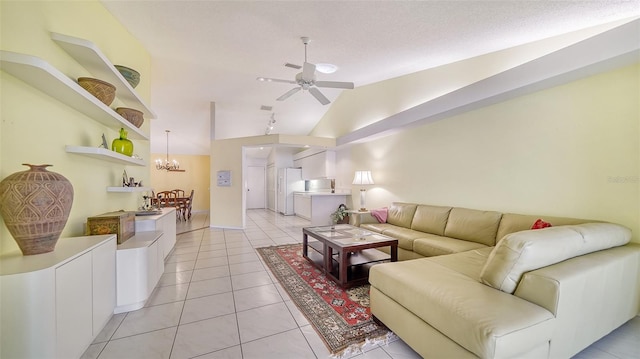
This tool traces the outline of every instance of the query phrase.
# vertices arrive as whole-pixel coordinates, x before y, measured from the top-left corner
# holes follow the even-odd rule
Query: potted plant
[[[348,209],[344,204],[340,204],[336,210],[331,215],[331,217],[334,223],[339,224],[348,224],[349,222],[349,216]]]

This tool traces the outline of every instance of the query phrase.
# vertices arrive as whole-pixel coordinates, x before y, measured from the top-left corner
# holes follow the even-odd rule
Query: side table
[[[362,215],[370,215],[370,211],[349,210],[346,212],[349,213],[350,220],[350,224],[354,226],[359,227],[362,222]]]

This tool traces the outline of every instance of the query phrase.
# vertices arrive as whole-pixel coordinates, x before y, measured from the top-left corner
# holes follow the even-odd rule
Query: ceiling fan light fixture
[[[301,37],[305,48],[304,61],[301,72],[295,75],[295,80],[273,79],[259,76],[258,80],[263,81],[285,83],[289,83],[295,85],[295,87],[286,92],[275,100],[278,101],[283,101],[302,90],[308,91],[317,101],[323,105],[328,105],[331,101],[317,88],[353,89],[355,85],[351,82],[329,81],[316,81],[316,71],[325,74],[334,73],[339,68],[335,65],[327,63],[312,64],[307,61],[307,46],[310,41],[309,37]],[[284,65],[288,67],[294,67],[292,66]]]
[[[317,63],[316,66],[316,70],[321,73],[326,74],[330,74],[334,73],[339,69],[336,65],[328,63]]]

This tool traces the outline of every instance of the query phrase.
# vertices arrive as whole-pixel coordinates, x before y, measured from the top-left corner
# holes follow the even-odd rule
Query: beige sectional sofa
[[[541,217],[458,208],[400,203],[389,206],[387,223],[377,223],[374,218],[364,220],[359,226],[399,239],[399,262],[374,265],[370,271],[371,312],[422,356],[436,358],[569,358],[640,313],[640,245],[628,243],[632,232],[625,227],[615,224],[560,217],[542,217],[554,226],[544,229],[530,230],[533,223]]]

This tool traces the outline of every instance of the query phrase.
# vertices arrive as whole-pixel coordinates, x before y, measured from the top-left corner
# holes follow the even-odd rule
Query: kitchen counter
[[[312,226],[330,225],[332,222],[331,215],[337,208],[341,204],[347,204],[347,196],[351,196],[351,193],[312,192],[294,192],[294,211],[297,216],[310,220]]]
[[[352,194],[350,193],[341,193],[321,192],[312,192],[308,191],[310,192],[294,192],[294,195],[309,196],[307,197],[318,196],[347,196]]]

